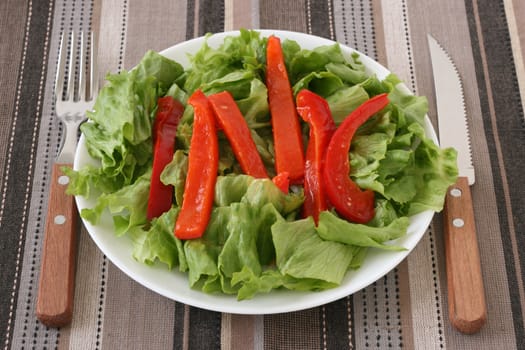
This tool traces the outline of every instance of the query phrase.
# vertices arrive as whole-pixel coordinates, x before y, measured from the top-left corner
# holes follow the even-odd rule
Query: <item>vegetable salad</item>
[[[97,199],[94,208],[82,209],[81,216],[96,226],[105,210],[111,212],[116,234],[128,236],[133,242],[133,258],[146,264],[160,264],[187,273],[190,286],[208,293],[218,292],[235,295],[240,301],[279,288],[314,291],[337,287],[349,269],[359,269],[369,249],[404,250],[390,241],[405,235],[412,215],[428,210],[439,211],[443,208],[445,192],[457,177],[455,149],[441,149],[425,135],[424,120],[427,110],[427,98],[408,94],[399,86],[400,80],[392,74],[382,80],[368,74],[358,54],[344,55],[338,44],[304,50],[294,41],[285,39],[280,43],[294,103],[298,97],[310,92],[327,105],[331,133],[315,135],[315,126],[297,113],[298,132],[306,159],[324,156],[323,147],[317,146],[317,153],[308,150],[311,138],[324,134],[326,145],[359,107],[380,95],[388,98],[386,106],[373,113],[352,133],[348,153],[333,158],[331,163],[348,163],[346,176],[325,174],[318,176],[324,186],[333,179],[355,184],[358,191],[372,194],[373,215],[364,222],[349,220],[333,204],[338,201],[334,194],[326,200],[310,203],[305,211],[305,180],[289,178],[276,168],[276,137],[272,128],[278,115],[269,103],[268,62],[268,39],[256,31],[241,30],[239,35],[226,37],[221,46],[214,48],[205,43],[199,51],[190,56],[191,65],[187,67],[150,50],[133,70],[107,75],[107,83],[100,92],[92,112],[88,112],[89,121],[81,126],[87,151],[100,165],[67,171],[71,179],[68,193]],[[194,124],[200,122],[195,93],[201,93],[203,98],[228,93],[242,116],[263,168],[257,164],[258,172],[268,176],[253,176],[247,174],[226,126],[215,123],[218,150],[209,213],[201,236],[181,239],[174,234],[178,218],[183,209],[192,153],[192,137],[195,133]],[[168,97],[175,101],[180,114],[169,128],[172,142],[161,147],[169,150],[160,171],[154,167],[156,146],[159,142],[155,123],[160,124],[161,100]],[[170,205],[151,216],[150,190],[157,178],[169,189]],[[345,134],[338,138],[344,143]]]

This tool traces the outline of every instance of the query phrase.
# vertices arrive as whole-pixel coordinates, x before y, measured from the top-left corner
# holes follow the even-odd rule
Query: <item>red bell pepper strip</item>
[[[349,178],[350,166],[348,156],[352,139],[356,131],[365,121],[388,105],[389,101],[387,94],[380,94],[366,101],[349,115],[339,126],[333,135],[325,155],[325,164],[323,172],[324,187],[329,200],[339,214],[348,220],[358,223],[365,223],[371,220],[374,216],[374,192],[370,190],[363,191]]]
[[[242,114],[230,93],[225,91],[208,96],[208,98],[215,113],[218,125],[225,134],[242,169],[245,174],[258,178],[268,178],[268,174],[251,135],[250,130]]]
[[[175,224],[175,236],[180,239],[192,239],[201,237],[204,233],[210,218],[214,199],[215,186],[217,175],[219,155],[215,116],[208,99],[201,91],[197,90],[190,96],[188,103],[194,107],[193,134],[191,139],[188,160],[188,169],[184,191],[183,202]]]
[[[153,164],[147,210],[147,215],[148,221],[159,216],[171,208],[173,199],[173,187],[165,185],[160,181],[160,176],[165,167],[173,158],[175,143],[176,131],[184,110],[184,106],[178,101],[169,95],[158,99],[157,103],[158,107],[155,115],[152,137],[154,141]]]
[[[274,140],[275,158],[275,167],[277,173],[288,172],[289,174],[291,183],[295,184],[302,183],[304,175],[304,154],[300,123],[295,107],[293,95],[285,65],[280,39],[274,36],[269,36],[267,43],[267,54],[266,81]]]
[[[278,174],[272,178],[272,181],[283,193],[288,194],[289,192],[289,186],[290,184],[289,175],[287,172],[283,172]]]
[[[303,217],[312,216],[316,224],[318,223],[319,213],[328,209],[328,202],[323,188],[322,173],[324,165],[324,156],[331,138],[336,128],[329,106],[325,99],[318,95],[308,90],[301,90],[298,94],[296,99],[297,109],[299,114],[310,127],[310,135],[306,152],[304,187],[304,195],[305,197],[302,210]]]

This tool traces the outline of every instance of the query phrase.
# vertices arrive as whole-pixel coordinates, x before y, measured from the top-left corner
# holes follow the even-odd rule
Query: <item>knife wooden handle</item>
[[[69,178],[59,169],[63,166],[71,166],[71,164],[54,164],[52,170],[51,183],[44,241],[43,245],[38,297],[36,309],[37,318],[44,324],[50,327],[61,327],[70,323],[72,319],[74,287],[77,219],[76,207],[73,196],[65,194]]]
[[[485,323],[487,315],[478,244],[476,233],[470,188],[466,177],[459,177],[455,185],[449,188],[446,197],[444,211],[445,244],[448,293],[449,317],[454,327],[463,333],[469,334],[476,333]]]

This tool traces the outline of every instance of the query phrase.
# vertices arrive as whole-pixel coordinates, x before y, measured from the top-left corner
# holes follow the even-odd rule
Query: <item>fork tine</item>
[[[96,35],[94,31],[91,32],[90,45],[90,86],[89,99],[91,100],[95,98],[98,91],[98,70],[97,57],[98,53],[97,48],[98,47],[96,39]]]
[[[75,78],[75,67],[76,55],[75,38],[75,34],[73,30],[70,35],[70,44],[69,71],[67,89],[67,100],[72,101],[74,100],[75,96],[74,82]]]
[[[63,98],[64,90],[64,78],[66,62],[66,51],[67,53],[65,35],[63,31],[60,41],[59,54],[57,66],[57,70],[55,79],[55,99],[60,100]]]
[[[87,67],[85,67],[85,43],[84,32],[80,32],[80,43],[79,66],[79,80],[78,85],[79,83],[78,99],[81,100],[85,100],[87,99],[86,94],[86,75],[87,77],[86,71]]]

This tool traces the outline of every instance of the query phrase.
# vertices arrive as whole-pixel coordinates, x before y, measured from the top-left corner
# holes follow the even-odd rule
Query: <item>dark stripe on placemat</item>
[[[339,300],[332,302],[321,307],[320,317],[321,329],[321,341],[320,348],[330,350],[335,350],[350,349],[354,347],[353,338],[351,331],[353,324],[351,321],[351,297],[346,297]]]
[[[332,0],[324,0],[322,1],[308,1],[307,4],[308,5],[307,10],[308,32],[311,34],[327,38],[335,41],[335,36],[333,14],[333,7]],[[312,15],[313,12],[316,15]]]
[[[173,350],[184,350],[186,342],[184,338],[188,337],[187,330],[185,327],[185,308],[188,308],[183,304],[175,301],[175,309],[173,339]]]
[[[198,31],[197,36],[201,36],[207,33],[215,33],[224,31],[224,1],[210,0],[197,0],[195,0],[199,2],[198,12],[199,10]]]
[[[209,311],[194,307],[189,307],[189,311],[186,317],[190,318],[189,319],[188,340],[188,349],[202,349],[211,350],[215,349],[219,350],[221,347],[221,313]]]
[[[523,286],[523,271],[525,271],[525,254],[520,253],[525,242],[525,203],[523,177],[525,170],[525,144],[525,129],[523,113],[506,19],[503,1],[474,0],[465,2],[469,20],[469,26],[473,43],[473,53],[477,62],[485,63],[475,67],[479,86],[482,113],[489,151],[491,155],[494,186],[498,205],[502,240],[505,254],[506,267],[512,306],[516,342],[521,345],[525,337],[523,308],[519,285]],[[506,172],[506,181],[498,175]]]
[[[186,40],[189,40],[195,37],[195,32],[194,28],[195,24],[195,1],[197,0],[187,0],[187,5],[186,26]]]
[[[46,61],[42,59],[48,55],[47,37],[48,18],[54,5],[54,1],[36,1],[29,4],[28,13],[28,18],[24,43],[24,50],[20,59],[21,70],[18,79],[19,94],[16,101],[17,107],[13,113],[12,154],[9,164],[4,170],[4,179],[8,180],[3,183],[5,194],[3,217],[10,219],[1,221],[2,230],[0,272],[0,293],[2,302],[0,306],[0,329],[5,339],[6,347],[10,340],[14,319],[14,308],[17,303],[16,291],[19,284],[22,254],[26,236],[27,215],[31,198],[31,186],[34,169],[34,160],[36,156],[36,139],[38,135],[40,118],[42,106],[42,75],[46,68]],[[34,297],[37,291],[29,295]],[[34,310],[26,310],[27,314]],[[33,131],[28,134],[27,130]]]
[[[6,178],[14,176],[10,170],[10,157],[14,158],[14,155],[8,155],[8,152],[14,152],[14,147],[10,143],[10,139],[13,120],[19,95],[20,73],[19,74],[22,49],[27,39],[24,29],[27,21],[26,16],[26,11],[27,4],[20,3],[17,8],[15,4],[5,3],[0,6],[4,12],[0,16],[6,17],[6,23],[0,22],[0,36],[4,39],[9,31],[13,32],[11,52],[4,51],[0,53],[0,58],[6,61],[7,65],[6,70],[0,71],[1,82],[13,88],[7,90],[2,88],[0,95],[2,99],[2,105],[0,125],[2,128],[1,149],[5,151],[6,158],[1,157],[2,169],[0,180],[0,226],[1,230],[0,241],[0,276],[1,280],[0,287],[0,346],[8,346],[12,332],[12,317],[14,305],[16,305],[16,298],[12,300],[11,293],[18,283],[14,276],[15,268],[18,263],[16,259],[17,251],[22,244],[18,240],[19,235],[16,229],[6,227],[5,221],[7,217],[4,209],[8,186]],[[12,221],[11,226],[20,223]],[[11,18],[7,20],[7,12]],[[18,10],[15,13],[14,8]]]

